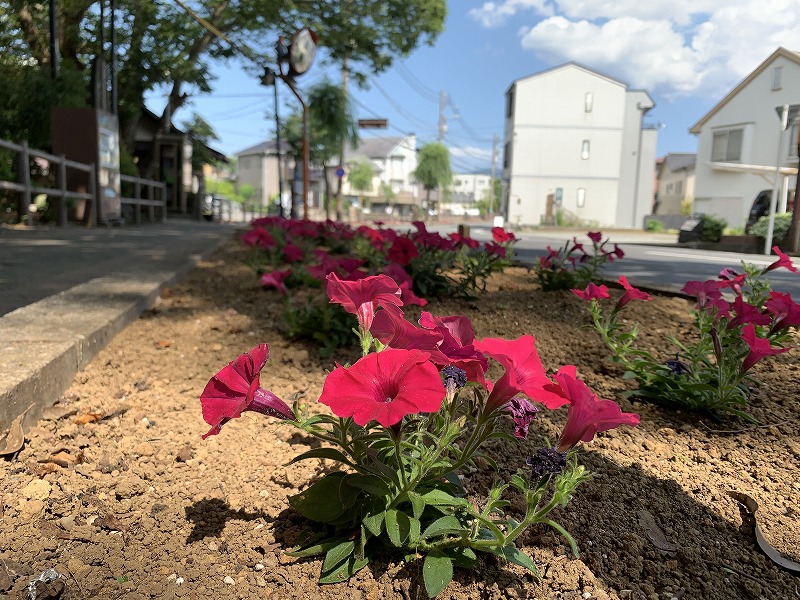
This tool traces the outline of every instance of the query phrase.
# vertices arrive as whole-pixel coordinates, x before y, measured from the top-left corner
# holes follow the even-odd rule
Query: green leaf
[[[288,556],[304,558],[324,554],[341,542],[341,537],[334,540],[323,542],[304,548],[292,551],[286,553]]]
[[[453,471],[448,471],[450,472],[445,473],[444,478],[455,487],[457,488],[459,495],[466,496],[466,491],[463,486],[463,484],[458,474]]]
[[[392,544],[396,547],[401,547],[409,535],[410,529],[410,522],[408,516],[403,512],[392,509],[385,512],[385,525],[387,534]]]
[[[469,504],[465,499],[455,497],[448,493],[438,489],[433,489],[426,492],[421,495],[427,505],[436,506],[445,506],[462,507],[469,506]]]
[[[460,533],[463,529],[462,525],[456,517],[451,515],[442,517],[434,521],[426,528],[422,534],[423,539],[428,539],[435,536],[453,533]]]
[[[407,495],[412,506],[412,512],[415,519],[419,519],[424,511],[425,505],[425,501],[418,493],[409,491]]]
[[[372,495],[378,497],[384,497],[390,494],[390,490],[384,480],[379,477],[372,475],[364,475],[355,474],[348,475],[345,479],[349,486],[363,490]]]
[[[501,548],[492,550],[493,553],[504,558],[508,561],[528,569],[538,578],[542,578],[538,569],[531,559],[523,552],[512,545],[508,545]]]
[[[343,562],[334,570],[328,573],[322,573],[319,580],[319,584],[330,584],[339,583],[348,579],[353,575],[368,565],[369,560],[366,558],[359,560],[351,556]]]
[[[453,576],[453,564],[452,559],[437,552],[431,552],[425,557],[423,565],[423,579],[426,591],[430,599],[433,598],[443,591],[451,581]]]
[[[409,517],[409,532],[408,541],[409,545],[414,546],[418,544],[420,539],[421,523],[419,519],[411,517]]]
[[[310,450],[295,457],[283,466],[287,466],[303,460],[314,458],[335,460],[348,465],[352,465],[352,464],[343,453],[338,450],[331,448],[319,448]]]
[[[327,573],[332,571],[342,563],[347,558],[352,555],[355,548],[355,542],[348,540],[336,545],[327,552],[322,567],[322,573]]]
[[[289,505],[303,516],[311,520],[321,522],[330,522],[341,516],[345,512],[345,508],[339,499],[339,490],[344,474],[337,471],[326,476],[298,494],[289,497]]]
[[[453,561],[454,566],[465,568],[475,568],[478,562],[476,554],[471,548],[465,547],[456,547],[454,548],[449,548],[444,551]]]
[[[566,540],[569,544],[573,554],[577,559],[579,555],[577,544],[574,539],[569,532],[556,522],[550,519],[546,519],[541,521],[557,530]]]
[[[376,514],[363,517],[362,522],[369,532],[376,537],[380,536],[381,532],[382,532],[385,518],[385,513],[382,511]]]

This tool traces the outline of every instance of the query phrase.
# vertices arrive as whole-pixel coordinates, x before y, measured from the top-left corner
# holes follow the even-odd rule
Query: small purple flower
[[[467,384],[467,372],[464,370],[452,365],[447,365],[439,372],[442,374],[445,386],[452,385],[459,389]]]
[[[527,459],[526,464],[532,468],[531,474],[532,480],[538,480],[547,475],[555,475],[562,472],[567,463],[567,452],[559,452],[556,448],[544,447],[538,449],[535,455]]]
[[[678,375],[686,374],[690,374],[691,370],[689,368],[684,362],[680,360],[679,353],[676,353],[674,360],[668,360],[665,365],[671,370],[673,374]]]
[[[528,400],[520,397],[514,397],[507,403],[506,408],[511,414],[514,421],[515,427],[514,436],[522,440],[527,437],[529,425],[533,420],[540,409]]]

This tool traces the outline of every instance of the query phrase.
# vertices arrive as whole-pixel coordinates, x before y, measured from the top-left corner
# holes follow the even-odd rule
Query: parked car
[[[756,197],[751,207],[745,227],[745,233],[749,234],[752,227],[758,220],[761,217],[769,214],[772,192],[769,188],[768,190],[762,190]]]

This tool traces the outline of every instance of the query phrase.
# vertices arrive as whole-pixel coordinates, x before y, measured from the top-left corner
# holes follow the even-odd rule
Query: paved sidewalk
[[[114,228],[0,228],[0,394],[0,451],[5,447],[3,437],[14,419],[23,414],[22,424],[27,427],[36,422],[42,408],[55,402],[74,377],[112,337],[154,303],[162,288],[174,284],[199,262],[232,236],[237,226],[176,219],[164,223]]]

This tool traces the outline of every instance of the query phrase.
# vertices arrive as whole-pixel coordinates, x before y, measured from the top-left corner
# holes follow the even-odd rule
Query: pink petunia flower
[[[600,231],[594,232],[588,231],[587,236],[594,244],[598,244],[601,242],[602,238],[602,234]]]
[[[728,321],[727,328],[728,329],[751,323],[761,326],[768,325],[772,319],[767,315],[762,313],[759,308],[744,301],[742,296],[737,296],[731,305],[736,316],[732,319]]]
[[[276,242],[269,232],[265,229],[261,228],[255,228],[247,231],[242,235],[242,240],[245,245],[266,248],[270,248],[276,246]]]
[[[516,237],[514,233],[509,231],[504,230],[502,227],[493,227],[491,230],[492,236],[494,241],[499,244],[502,244],[515,241]]]
[[[800,271],[793,265],[791,258],[786,254],[782,252],[778,246],[774,246],[771,250],[779,256],[779,259],[768,266],[765,270],[765,273],[782,267],[792,272],[797,273]]]
[[[394,262],[400,265],[405,266],[409,264],[413,259],[419,255],[419,252],[416,246],[411,240],[406,237],[399,237],[394,240],[387,253],[387,257],[389,261]]]
[[[287,289],[284,283],[284,280],[291,275],[291,269],[286,269],[284,270],[275,270],[262,274],[260,281],[263,287],[272,287],[284,294],[287,294]]]
[[[795,303],[792,299],[790,293],[783,293],[774,291],[770,293],[770,298],[764,303],[766,310],[774,316],[773,331],[779,331],[788,327],[800,325],[800,304]]]
[[[790,351],[792,347],[783,348],[777,347],[772,347],[770,341],[765,338],[759,338],[756,333],[754,324],[750,323],[742,329],[741,337],[747,344],[750,350],[742,365],[742,373],[747,371],[763,358],[767,356],[779,354]]]
[[[344,281],[338,278],[335,272],[330,272],[327,277],[327,293],[331,303],[338,303],[348,312],[357,316],[359,325],[363,331],[368,331],[372,325],[375,309],[379,306],[393,305],[398,306],[402,305],[401,292],[396,282],[385,275],[370,276],[356,281]]]
[[[476,349],[500,363],[506,370],[498,381],[493,385],[487,400],[487,411],[491,411],[505,404],[518,394],[523,394],[533,400],[544,404],[547,408],[554,409],[569,402],[547,376],[535,347],[535,337],[526,335],[513,340],[507,340],[500,338],[487,338],[473,343]]]
[[[697,300],[697,308],[703,308],[709,299],[717,299],[721,297],[721,290],[729,285],[727,281],[721,281],[709,280],[702,282],[693,280],[686,282],[681,291],[689,295],[695,296]]]
[[[500,258],[507,258],[507,251],[505,247],[497,243],[493,242],[487,242],[484,246],[485,251],[490,254],[497,256]]]
[[[429,354],[417,350],[385,349],[380,352],[368,354],[350,367],[337,366],[326,378],[319,402],[329,407],[335,415],[345,418],[351,416],[356,424],[364,426],[372,420],[387,428],[399,423],[405,415],[439,411],[446,392],[438,370],[428,359]]]
[[[283,255],[287,262],[295,262],[302,261],[304,257],[303,250],[299,247],[290,242],[284,246],[283,251]]]
[[[527,437],[529,425],[534,419],[540,409],[532,403],[526,399],[521,397],[514,397],[506,405],[506,409],[511,415],[515,426],[514,435],[519,439],[523,439]]]
[[[488,368],[488,360],[475,346],[474,330],[468,317],[456,316],[435,317],[431,313],[423,311],[418,323],[425,329],[436,333],[442,336],[442,340],[438,347],[439,352],[433,354],[431,359],[437,364],[442,366],[449,365],[457,366],[467,372],[468,380],[486,385],[485,374]],[[442,354],[445,358],[441,359]]]
[[[430,354],[439,353],[443,337],[441,333],[417,327],[406,319],[401,309],[392,305],[386,307],[375,316],[370,332],[373,336],[386,346],[394,349],[419,350],[424,351]],[[434,362],[441,364],[448,364],[447,358],[442,357]]]
[[[203,418],[212,427],[202,438],[218,434],[222,426],[232,419],[240,417],[243,411],[252,411],[282,419],[294,419],[294,415],[290,407],[274,394],[260,387],[259,376],[269,357],[268,345],[264,343],[241,355],[211,378],[200,397]]]
[[[571,290],[573,294],[584,300],[589,301],[595,299],[605,299],[609,298],[608,287],[604,285],[597,286],[596,284],[590,282],[587,286],[585,290],[575,289]]]
[[[579,441],[590,442],[597,433],[615,428],[622,424],[636,426],[639,422],[639,415],[632,413],[623,413],[618,404],[612,401],[598,398],[583,381],[576,378],[576,367],[570,365],[562,367],[554,377],[569,402],[566,425],[559,440],[558,451],[565,452],[574,447]]]
[[[630,285],[626,277],[623,275],[618,278],[618,283],[625,289],[625,293],[618,300],[614,310],[617,311],[621,309],[631,301],[634,300],[639,300],[648,301],[653,299],[649,294]]]

